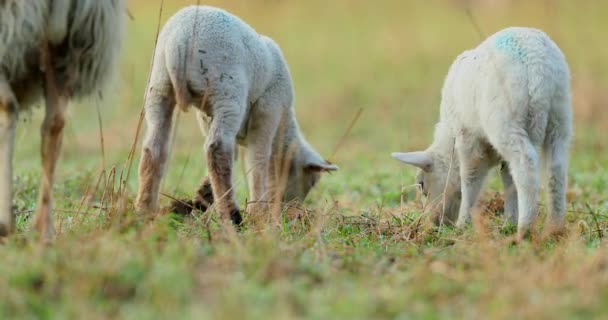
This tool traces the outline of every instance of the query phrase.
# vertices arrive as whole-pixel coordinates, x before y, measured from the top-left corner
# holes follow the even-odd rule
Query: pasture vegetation
[[[608,3],[597,1],[345,1],[278,1],[248,0],[204,2],[228,9],[280,43],[289,62],[296,89],[296,108],[302,130],[319,151],[341,167],[339,172],[324,177],[302,208],[284,216],[246,217],[246,227],[238,234],[223,230],[215,214],[184,217],[169,214],[151,218],[139,216],[130,210],[136,188],[139,145],[127,183],[126,203],[119,196],[139,118],[161,1],[130,0],[129,7],[135,19],[129,22],[120,78],[99,106],[102,121],[104,153],[101,148],[96,99],[88,100],[71,106],[55,193],[57,239],[46,248],[28,233],[31,213],[35,208],[39,173],[38,132],[42,110],[23,116],[17,132],[15,208],[18,213],[18,233],[0,246],[0,318],[206,318],[210,319],[269,318],[357,319],[370,318],[598,318],[607,313],[608,285],[608,204],[607,141],[608,117],[603,109],[608,101],[608,48],[604,43]],[[562,239],[511,244],[514,228],[502,226],[499,175],[492,175],[480,218],[465,231],[431,227],[424,221],[423,202],[412,185],[415,171],[391,159],[389,152],[424,147],[430,141],[437,116],[442,80],[455,56],[501,28],[513,25],[533,26],[545,30],[564,51],[571,68],[574,94],[575,132],[569,175],[568,232]],[[162,190],[167,195],[189,198],[206,172],[201,138],[192,111],[180,114],[170,166]],[[183,6],[194,1],[165,1],[161,23]],[[332,152],[360,108],[364,112],[342,145]],[[239,200],[245,203],[245,186],[239,170]],[[469,3],[473,20],[467,14],[465,2]],[[164,205],[172,199],[161,196]]]

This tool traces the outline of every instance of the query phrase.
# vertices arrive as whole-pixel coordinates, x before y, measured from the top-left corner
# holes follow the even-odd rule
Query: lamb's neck
[[[445,125],[446,124],[438,123],[435,130],[434,140],[432,144],[427,150],[437,155],[436,159],[442,159],[443,165],[458,170],[459,166],[457,155],[455,140],[455,135],[452,128]]]

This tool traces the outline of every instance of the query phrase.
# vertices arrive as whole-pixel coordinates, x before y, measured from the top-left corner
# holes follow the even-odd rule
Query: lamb
[[[190,6],[182,9],[170,18],[160,33],[154,59],[145,105],[147,132],[143,143],[139,169],[139,186],[136,207],[139,211],[158,211],[158,198],[160,182],[166,170],[173,114],[176,105],[185,111],[191,106],[196,106],[196,116],[206,140],[204,148],[215,206],[224,220],[230,219],[236,225],[241,223],[242,217],[234,196],[233,167],[237,145],[244,146],[250,201],[257,203],[254,210],[264,210],[269,202],[303,200],[324,172],[338,170],[337,166],[329,163],[312,148],[301,133],[295,117],[293,88],[289,69],[279,46],[269,37],[261,35],[239,18],[221,9],[208,6]]]
[[[418,167],[417,182],[430,200],[440,204],[434,208],[436,221],[455,222],[457,227],[462,227],[469,222],[471,210],[475,204],[488,171],[499,163],[503,166],[501,174],[506,195],[505,214],[512,223],[517,223],[519,239],[528,236],[538,215],[539,165],[543,167],[547,180],[548,206],[546,232],[559,232],[563,229],[566,211],[565,195],[567,184],[568,150],[572,134],[572,123],[569,67],[561,50],[544,32],[533,28],[511,27],[497,32],[475,48],[459,55],[450,68],[443,86],[439,121],[436,125],[433,143],[424,151],[392,154],[393,158]]]
[[[5,0],[0,2],[0,230],[0,238],[14,232],[15,222],[12,206],[12,163],[15,129],[19,113],[26,110],[41,98],[45,99],[45,116],[41,129],[41,142],[42,174],[35,226],[44,239],[50,239],[54,233],[52,214],[52,189],[55,168],[60,150],[65,119],[64,112],[70,99],[86,97],[103,89],[113,74],[121,45],[125,5],[125,0],[39,0],[33,1]]]

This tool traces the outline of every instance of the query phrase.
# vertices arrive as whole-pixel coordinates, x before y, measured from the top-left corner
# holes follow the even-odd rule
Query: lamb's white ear
[[[306,170],[320,172],[326,172],[337,171],[339,168],[335,165],[324,159],[324,158],[312,149],[307,150],[304,162],[304,169]]]
[[[337,165],[329,163],[328,161],[322,161],[324,162],[312,163],[308,163],[305,165],[305,169],[310,171],[323,172],[330,172],[339,170],[339,168]]]
[[[422,151],[415,151],[417,152],[400,153],[396,152],[392,153],[392,157],[407,164],[415,166],[425,171],[431,171],[433,165],[433,161],[431,157],[428,152]]]

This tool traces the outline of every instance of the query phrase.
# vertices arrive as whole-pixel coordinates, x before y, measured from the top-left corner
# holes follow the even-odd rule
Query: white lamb
[[[241,216],[234,198],[234,188],[232,182],[233,163],[237,144],[244,146],[251,200],[263,207],[266,202],[280,200],[272,198],[284,187],[283,200],[303,199],[320,178],[321,172],[337,170],[336,166],[325,161],[306,141],[299,131],[293,106],[293,91],[290,73],[280,48],[269,38],[259,34],[239,18],[223,10],[207,6],[189,6],[173,15],[162,29],[155,54],[145,107],[147,133],[143,144],[139,170],[139,188],[136,206],[139,210],[157,210],[160,182],[165,172],[174,110],[176,105],[185,110],[192,105],[196,107],[197,119],[206,138],[205,148],[208,170],[216,207],[223,218],[230,218],[235,225],[241,223]],[[290,146],[295,146],[295,153],[289,152]],[[281,186],[284,175],[287,186]],[[281,166],[287,165],[283,173]]]
[[[116,64],[121,43],[125,6],[125,0],[2,0],[0,6],[0,238],[14,231],[14,215],[12,211],[12,163],[15,129],[19,113],[25,110],[42,97],[45,97],[45,118],[41,128],[41,142],[42,174],[35,226],[46,240],[54,233],[52,217],[52,189],[54,172],[61,145],[62,131],[65,121],[64,114],[69,100],[97,93],[108,81]]]
[[[416,181],[431,200],[439,202],[434,211],[436,220],[455,221],[458,227],[464,226],[470,219],[470,213],[477,200],[488,170],[502,162],[502,177],[506,195],[505,214],[511,222],[518,224],[518,234],[520,238],[526,236],[538,215],[539,171],[539,153],[547,176],[548,198],[546,231],[555,232],[563,228],[566,210],[565,194],[567,183],[568,152],[572,131],[572,124],[569,69],[563,54],[554,42],[542,31],[530,28],[512,27],[498,32],[487,39],[474,49],[466,51],[458,56],[450,68],[443,87],[439,121],[436,126],[434,141],[426,151],[393,154],[394,158],[420,168]]]

